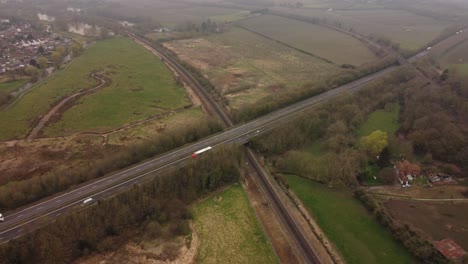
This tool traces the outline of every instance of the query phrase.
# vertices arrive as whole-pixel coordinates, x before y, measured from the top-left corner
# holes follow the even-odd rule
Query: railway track
[[[142,42],[157,51],[160,56],[170,65],[170,67],[174,69],[184,81],[194,89],[200,97],[204,106],[209,113],[217,115],[221,120],[226,127],[232,127],[233,123],[222,107],[210,96],[209,92],[204,89],[200,83],[192,76],[192,74],[167,52],[164,48],[158,45],[151,43],[145,39],[141,37],[137,36],[133,34],[129,34],[130,37],[141,42]]]
[[[256,173],[259,177],[261,185],[267,195],[267,198],[273,206],[275,211],[283,224],[294,239],[306,263],[320,263],[319,258],[310,245],[298,226],[293,219],[279,197],[271,183],[268,179],[266,174],[250,148],[245,147],[246,158],[248,162],[253,168]],[[232,127],[233,123],[228,114],[217,103],[201,85],[193,77],[183,66],[162,48],[152,44],[143,39],[133,35],[132,37],[155,49],[171,66],[174,69],[179,73],[192,88],[199,92],[199,95],[205,103],[210,104],[209,108],[214,110],[216,114],[223,122],[226,127]]]

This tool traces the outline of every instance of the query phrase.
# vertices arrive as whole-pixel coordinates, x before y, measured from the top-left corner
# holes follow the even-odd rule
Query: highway
[[[99,198],[109,193],[115,193],[119,189],[123,190],[145,177],[159,172],[169,167],[174,166],[191,158],[192,153],[207,146],[218,147],[224,144],[244,144],[254,137],[267,132],[284,123],[292,120],[294,115],[333,98],[345,92],[351,94],[356,92],[366,84],[382,76],[395,70],[397,66],[393,66],[382,71],[321,94],[271,113],[244,124],[238,125],[221,133],[216,134],[193,144],[185,146],[147,161],[96,180],[80,187],[25,208],[17,212],[4,214],[6,221],[0,224],[0,243],[15,238],[27,230],[31,230],[27,226],[48,216],[55,216],[62,213],[68,208],[77,206],[87,197]]]
[[[145,178],[160,173],[169,168],[174,168],[190,160],[192,153],[208,146],[216,148],[226,144],[244,144],[252,138],[267,132],[282,124],[289,122],[306,110],[345,93],[352,94],[356,93],[368,83],[396,70],[399,66],[392,66],[383,70],[355,81],[273,112],[243,124],[240,124],[192,144],[187,145],[154,158],[90,182],[71,190],[46,199],[17,211],[4,213],[5,222],[0,223],[0,243],[4,243],[36,228],[42,224],[50,222],[50,218],[61,214],[71,208],[79,207],[83,200],[89,197],[100,199],[124,191]],[[424,51],[412,58],[419,58],[425,56],[428,51]]]

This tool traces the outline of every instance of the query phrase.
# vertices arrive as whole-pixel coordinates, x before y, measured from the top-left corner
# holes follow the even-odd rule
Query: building
[[[447,238],[440,241],[434,241],[433,244],[439,252],[448,259],[452,261],[460,260],[467,252],[462,249],[456,242],[451,239]]]

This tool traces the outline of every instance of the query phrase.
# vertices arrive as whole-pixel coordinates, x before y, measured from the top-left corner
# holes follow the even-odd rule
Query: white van
[[[95,200],[92,198],[88,198],[84,200],[82,204],[83,206],[93,203]]]
[[[2,214],[0,214],[0,222],[4,222],[5,220]]]

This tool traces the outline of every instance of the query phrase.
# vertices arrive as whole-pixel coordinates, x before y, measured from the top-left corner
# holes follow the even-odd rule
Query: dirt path
[[[73,99],[76,99],[88,93],[94,92],[107,84],[107,81],[93,73],[91,76],[100,82],[98,85],[92,88],[84,90],[66,97],[63,99],[56,105],[52,108],[45,114],[41,118],[37,125],[32,129],[30,133],[27,137],[27,140],[32,140],[36,138],[44,127],[49,121],[52,117],[60,113],[61,108],[67,103]]]

